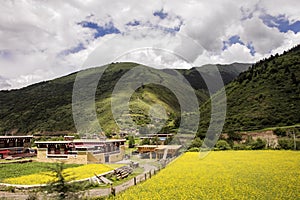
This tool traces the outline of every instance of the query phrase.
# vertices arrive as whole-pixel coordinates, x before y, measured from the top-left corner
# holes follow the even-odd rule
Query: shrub
[[[282,129],[281,129],[278,128],[274,130],[274,133],[275,135],[283,137],[286,136],[286,131]]]
[[[228,141],[223,140],[219,140],[216,145],[217,148],[221,150],[227,150],[231,149],[230,145],[226,142]]]
[[[201,147],[203,142],[202,141],[201,139],[197,137],[197,138],[194,139],[191,143],[190,148],[195,148],[193,147],[200,148]]]
[[[199,148],[195,147],[193,147],[189,149],[188,152],[199,152]]]
[[[266,147],[266,141],[262,140],[261,138],[257,138],[257,140],[251,144],[251,148],[254,150],[263,149]]]
[[[233,147],[234,150],[246,150],[247,146],[244,144],[234,144]]]
[[[134,136],[128,136],[129,144],[129,148],[134,148],[135,144],[135,141]]]
[[[281,149],[286,149],[284,150],[292,149],[294,148],[293,141],[294,140],[288,139],[281,139],[277,141],[279,142],[278,143]]]

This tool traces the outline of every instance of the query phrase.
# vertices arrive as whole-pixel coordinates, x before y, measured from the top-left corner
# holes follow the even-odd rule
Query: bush
[[[193,147],[189,149],[188,152],[199,152],[199,148],[195,147]]]
[[[128,136],[129,144],[129,148],[134,148],[135,144],[135,141],[134,136]]]
[[[197,138],[194,139],[191,143],[190,148],[195,148],[193,147],[200,148],[201,147],[203,142],[202,141],[201,139],[197,137]]]
[[[257,138],[257,140],[251,144],[251,148],[254,150],[263,149],[266,147],[266,141],[262,140],[261,138]]]
[[[278,140],[278,143],[281,149],[285,149],[286,150],[295,148],[294,147],[293,140],[289,139],[282,139]]]
[[[150,139],[148,138],[143,139],[140,143],[140,145],[149,145],[150,143]]]
[[[282,129],[281,129],[278,128],[274,130],[274,133],[275,135],[283,137],[286,136],[286,131]]]
[[[230,145],[226,142],[228,141],[223,140],[219,140],[216,145],[217,148],[221,150],[227,150],[231,149]]]
[[[233,131],[229,131],[228,134],[228,140],[237,141],[241,141],[242,140],[242,136],[238,133]]]
[[[234,144],[233,147],[234,150],[246,150],[247,146],[244,144]]]

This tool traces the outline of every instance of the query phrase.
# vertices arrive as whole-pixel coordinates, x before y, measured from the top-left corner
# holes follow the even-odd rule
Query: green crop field
[[[199,158],[199,153],[186,153],[169,165],[158,174],[145,182],[129,189],[124,192],[117,195],[115,199],[211,199],[300,199],[300,152],[286,151],[221,151],[219,152],[212,152],[202,159]]]

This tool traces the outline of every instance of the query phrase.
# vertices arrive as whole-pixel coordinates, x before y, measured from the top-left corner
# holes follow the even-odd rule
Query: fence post
[[[151,169],[149,172],[149,177],[151,180]]]
[[[147,180],[147,174],[146,173],[144,174],[145,180]]]
[[[114,189],[111,183],[111,193],[114,197],[115,195],[115,187]]]
[[[134,185],[138,184],[136,182],[136,177],[134,177]]]

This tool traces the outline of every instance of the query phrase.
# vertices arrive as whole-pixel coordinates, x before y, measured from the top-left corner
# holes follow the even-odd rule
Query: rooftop
[[[125,139],[108,139],[104,140],[98,139],[77,139],[72,141],[75,143],[78,142],[91,143],[95,143],[99,142],[103,143],[116,142],[124,142],[127,140]]]
[[[72,141],[36,141],[35,144],[67,144],[72,143]]]
[[[68,140],[64,141],[36,141],[35,144],[62,144],[79,143],[102,143],[119,142],[124,142],[127,140],[123,139],[117,139],[107,140],[91,139],[78,139],[71,141],[66,141]]]
[[[141,148],[149,148],[164,149],[178,149],[182,147],[182,145],[140,145],[136,147]]]
[[[33,135],[27,135],[25,136],[0,136],[0,139],[11,139],[24,138],[33,138]]]

